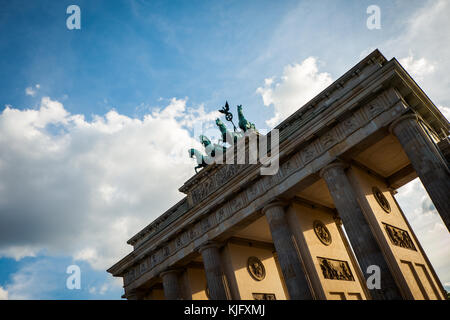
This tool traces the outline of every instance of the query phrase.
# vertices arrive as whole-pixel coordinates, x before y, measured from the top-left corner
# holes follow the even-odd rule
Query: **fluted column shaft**
[[[360,207],[354,191],[349,180],[344,172],[345,166],[340,163],[335,163],[327,166],[321,170],[321,175],[324,179],[327,185],[336,207],[341,218],[350,242],[363,273],[365,273],[368,267],[372,265],[376,265],[380,268],[381,276],[381,289],[373,289],[369,290],[372,298],[376,300],[395,299],[403,299],[388,266],[384,256]]]
[[[301,300],[312,299],[312,297],[306,276],[299,256],[296,249],[294,237],[288,225],[285,215],[284,203],[280,202],[276,202],[268,205],[263,210],[270,228],[271,233],[278,259],[279,264],[281,268],[289,295],[292,300]]]
[[[219,245],[216,243],[210,243],[200,248],[199,251],[201,253],[205,270],[208,287],[210,296],[212,300],[228,300],[230,296],[226,277],[224,271],[219,250]]]
[[[418,122],[417,116],[413,114],[408,114],[391,123],[390,130],[398,139],[409,159],[413,168],[416,172],[445,224],[450,231],[450,176],[444,160],[437,150],[437,146],[432,141]]]
[[[167,300],[176,300],[181,299],[181,292],[178,277],[179,271],[177,270],[167,270],[169,271],[162,272],[160,276],[162,279],[165,298]]]

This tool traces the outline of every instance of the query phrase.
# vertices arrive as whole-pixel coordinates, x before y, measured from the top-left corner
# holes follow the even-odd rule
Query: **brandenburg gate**
[[[436,107],[395,58],[389,61],[377,49],[276,127],[279,133],[278,170],[275,175],[261,175],[261,164],[206,164],[178,190],[187,195],[128,241],[134,250],[108,270],[112,275],[123,278],[125,299],[212,299],[227,300],[340,299],[345,300],[388,299],[446,299],[445,291],[426,255],[394,196],[398,188],[419,177],[446,226],[450,227],[449,123]]]

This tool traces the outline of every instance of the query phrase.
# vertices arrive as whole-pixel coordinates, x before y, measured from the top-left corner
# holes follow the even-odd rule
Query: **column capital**
[[[284,208],[288,206],[290,204],[286,201],[280,200],[276,200],[272,202],[271,202],[265,206],[262,210],[262,213],[265,214],[268,209],[275,207],[280,207]]]
[[[345,170],[345,169],[349,167],[349,164],[345,163],[341,161],[337,161],[329,164],[322,168],[319,172],[319,175],[322,179],[325,172],[332,168],[341,168]]]
[[[137,288],[135,288],[130,290],[129,290],[125,292],[125,298],[128,300],[141,300],[142,298],[143,291]]]
[[[216,241],[208,241],[207,243],[203,245],[198,248],[198,252],[201,253],[206,249],[213,248],[219,248],[223,245],[222,244]]]
[[[394,134],[394,131],[393,131],[398,124],[406,120],[408,120],[412,119],[416,121],[418,121],[419,120],[417,115],[414,113],[409,113],[407,114],[402,116],[395,120],[390,124],[388,129],[391,134]]]
[[[341,218],[338,214],[334,214],[336,215],[333,215],[333,219],[338,226],[342,226],[343,224],[343,222]]]
[[[168,274],[175,274],[177,275],[182,272],[182,269],[177,269],[169,268],[171,269],[167,269],[163,271],[159,274],[159,278],[160,276],[161,278]]]

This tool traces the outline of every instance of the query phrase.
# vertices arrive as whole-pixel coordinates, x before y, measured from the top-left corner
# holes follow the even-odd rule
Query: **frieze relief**
[[[247,198],[249,201],[253,201],[261,192],[260,187],[261,189],[261,180],[254,180],[252,184],[247,188]]]
[[[402,99],[400,95],[395,89],[391,88],[386,90],[380,94],[374,99],[365,105],[363,109],[365,111],[366,115],[369,119],[375,118],[379,114],[394,104]]]
[[[219,223],[223,221],[225,217],[225,210],[223,206],[218,210],[216,212],[216,221]]]
[[[383,224],[388,235],[392,243],[397,246],[415,251],[417,251],[417,250],[412,240],[407,231],[391,225],[384,223]]]
[[[185,234],[178,236],[176,239],[176,247],[177,251],[181,246],[182,248],[183,242],[183,235]]]
[[[276,298],[275,294],[271,293],[252,293],[254,300],[276,300]]]
[[[342,122],[342,126],[345,128],[344,132],[347,133],[352,132],[358,128],[358,124],[356,118],[352,117],[349,117]]]
[[[204,218],[202,221],[201,226],[202,224],[202,233],[204,233],[208,231],[210,227],[210,222],[208,218]]]
[[[380,101],[376,101],[376,100],[367,104],[366,110],[369,114],[370,117],[373,118],[384,110],[383,106],[380,103]]]
[[[336,134],[335,130],[331,130],[331,131],[324,134],[320,139],[320,141],[325,150],[326,149],[332,146],[337,143],[337,141],[335,137]]]
[[[200,202],[210,194],[214,192],[217,188],[222,186],[238,173],[240,171],[244,169],[247,165],[235,164],[222,165],[217,171],[216,171],[212,177],[206,179],[197,185],[199,186],[192,190],[192,198],[194,203]]]
[[[301,151],[302,160],[305,164],[309,162],[314,158],[315,158],[316,154],[317,153],[315,148],[314,143],[310,143],[303,151]]]
[[[347,261],[332,259],[320,257],[317,257],[322,273],[325,279],[336,280],[355,281],[348,263]]]
[[[277,173],[278,177],[280,180],[285,178],[298,169],[301,165],[301,160],[300,155],[301,154],[297,153],[295,155],[291,156],[288,160],[280,164],[279,172]]]

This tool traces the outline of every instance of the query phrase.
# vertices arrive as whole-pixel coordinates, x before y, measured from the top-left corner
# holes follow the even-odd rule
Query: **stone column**
[[[446,226],[449,231],[450,229],[450,174],[444,159],[439,153],[436,146],[418,122],[416,114],[409,114],[399,118],[391,124],[389,129],[398,139],[409,159],[413,168],[419,177]]]
[[[305,275],[304,269],[298,253],[293,234],[289,228],[285,215],[285,203],[281,202],[274,202],[266,206],[263,210],[269,225],[279,264],[281,268],[289,295],[292,300],[301,300],[312,299],[312,297],[307,279]]]
[[[211,242],[200,248],[199,251],[201,253],[202,257],[210,296],[212,300],[229,300],[230,296],[227,282],[223,267],[219,250],[219,243]]]
[[[178,278],[179,270],[175,270],[171,269],[172,270],[168,270],[161,273],[160,276],[162,278],[164,291],[164,295],[166,300],[177,300],[181,299],[181,292],[179,283]]]
[[[320,175],[325,181],[344,226],[350,242],[363,273],[365,273],[368,267],[372,265],[376,265],[380,268],[381,282],[381,289],[369,289],[372,299],[381,300],[402,299],[400,292],[390,271],[389,267],[372,231],[369,224],[365,218],[349,180],[344,171],[345,165],[341,163],[334,163],[327,166],[321,170]]]

